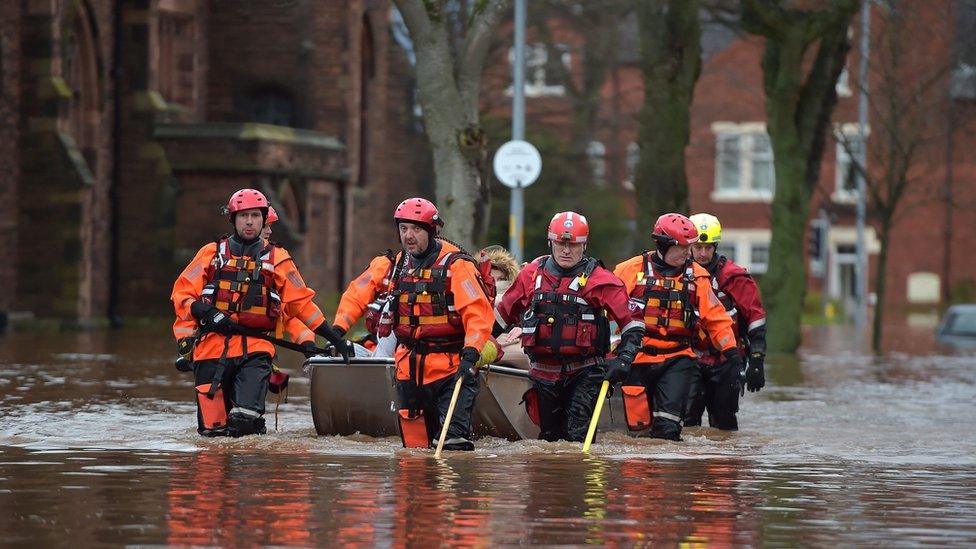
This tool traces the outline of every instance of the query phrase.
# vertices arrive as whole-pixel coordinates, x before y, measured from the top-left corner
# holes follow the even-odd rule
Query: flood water
[[[852,351],[847,329],[833,327],[810,331],[799,360],[769,360],[767,388],[742,400],[739,433],[724,433],[707,428],[686,429],[682,443],[631,439],[623,433],[604,433],[585,458],[578,444],[480,440],[477,451],[436,461],[429,451],[402,450],[398,438],[317,437],[309,414],[309,385],[292,356],[283,365],[292,372],[290,400],[281,406],[276,433],[242,439],[203,439],[196,435],[191,379],[173,369],[174,347],[163,326],[113,332],[69,333],[12,333],[0,339],[0,546],[103,545],[309,546],[548,545],[781,546],[922,545],[961,546],[976,544],[976,356],[936,351],[924,335],[899,338],[895,350],[880,360]],[[268,426],[274,426],[274,403],[269,403]]]

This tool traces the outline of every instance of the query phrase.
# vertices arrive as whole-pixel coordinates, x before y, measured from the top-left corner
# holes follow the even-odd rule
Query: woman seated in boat
[[[490,245],[483,250],[491,264],[491,275],[494,279],[497,292],[494,302],[495,308],[501,301],[503,296],[514,281],[520,268],[514,257],[503,247],[499,245]],[[529,361],[522,348],[520,339],[521,329],[516,326],[510,330],[498,336],[497,340],[502,346],[504,354],[499,363],[528,369]]]

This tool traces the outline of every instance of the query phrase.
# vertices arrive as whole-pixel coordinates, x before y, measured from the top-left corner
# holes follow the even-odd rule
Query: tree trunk
[[[800,87],[800,69],[805,49],[797,31],[781,43],[767,41],[763,63],[767,90],[767,128],[774,154],[775,192],[772,204],[772,231],[769,267],[762,280],[762,295],[767,308],[767,341],[769,350],[792,352],[801,344],[801,336],[799,322],[806,293],[807,278],[803,240],[807,222],[810,193],[807,189],[807,157],[795,118],[797,105],[792,92]]]
[[[638,17],[645,96],[639,118],[638,141],[640,156],[635,178],[638,206],[638,227],[642,233],[648,231],[660,214],[671,212],[688,213],[689,206],[685,158],[685,150],[690,140],[690,109],[695,85],[701,70],[699,4],[698,0],[641,0],[638,4]]]
[[[428,138],[432,150],[436,187],[436,204],[445,223],[445,235],[472,252],[487,230],[490,207],[490,196],[487,182],[482,176],[488,164],[485,134],[479,123],[478,96],[481,74],[489,43],[503,11],[508,5],[508,0],[495,0],[480,3],[475,8],[457,54],[452,53],[449,29],[453,24],[439,5],[419,0],[395,0],[410,33],[416,53],[416,75],[418,94]]]
[[[825,134],[837,99],[835,85],[850,46],[846,31],[858,6],[857,0],[836,0],[830,9],[818,11],[789,11],[779,5],[759,0],[743,0],[743,22],[748,31],[767,37],[762,65],[766,98],[767,128],[773,149],[776,186],[772,206],[772,232],[769,267],[761,282],[762,294],[767,307],[767,343],[770,352],[795,352],[801,342],[800,324],[806,291],[804,239],[812,193],[818,182],[825,141]],[[804,63],[807,51],[816,43],[817,51],[812,63]]]
[[[887,217],[881,220],[881,227],[879,236],[880,246],[877,269],[875,275],[876,302],[872,327],[872,350],[876,353],[880,353],[883,334],[883,323],[885,311],[885,303],[886,293],[888,248],[892,221],[891,217]]]

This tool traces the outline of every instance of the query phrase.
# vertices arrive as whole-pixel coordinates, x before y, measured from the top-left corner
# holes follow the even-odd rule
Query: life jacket
[[[556,287],[548,288],[543,275],[547,262],[551,260],[551,256],[543,256],[535,261],[534,286],[530,305],[524,314],[520,324],[522,345],[526,353],[534,363],[561,362],[571,362],[579,364],[586,359],[606,355],[609,349],[609,322],[602,308],[592,306],[583,296],[587,280],[599,264],[598,260],[589,257],[584,268],[577,276],[561,276]]]
[[[738,342],[740,339],[739,323],[741,319],[738,313],[736,305],[731,295],[724,292],[721,288],[730,278],[746,274],[744,270],[740,273],[733,272],[730,276],[726,276],[726,266],[730,265],[725,257],[721,256],[718,261],[718,265],[715,271],[715,275],[711,277],[711,284],[714,293],[732,320],[732,330]],[[710,338],[700,326],[696,331],[696,336],[694,345],[696,353],[701,357],[707,354],[717,358],[722,353],[712,345]],[[722,278],[722,285],[718,282]]]
[[[645,269],[637,274],[637,281],[631,294],[637,305],[643,310],[646,332],[641,351],[651,355],[677,352],[689,348],[697,334],[697,312],[692,305],[695,301],[695,286],[693,265],[689,260],[681,274],[669,277],[658,275],[654,271],[649,253],[645,252],[643,256]]]
[[[389,309],[391,304],[391,283],[395,279],[400,256],[389,249],[383,254],[390,262],[390,267],[381,282],[381,290],[367,307],[364,315],[365,325],[368,332],[378,337],[386,337],[392,333],[392,324],[393,316]]]
[[[463,346],[465,334],[462,319],[454,306],[454,296],[451,290],[451,264],[458,259],[474,260],[464,252],[446,252],[432,266],[422,269],[404,270],[392,281],[391,306],[393,332],[399,342],[411,347],[420,342],[437,345],[437,349],[430,348],[427,352],[459,352]]]
[[[276,328],[281,312],[281,300],[274,286],[274,267],[275,245],[267,244],[258,255],[258,261],[246,256],[240,257],[232,255],[230,242],[227,236],[216,242],[217,251],[213,260],[207,270],[207,281],[202,292],[202,299],[217,308],[230,314],[231,319],[239,325],[264,331],[271,331]]]

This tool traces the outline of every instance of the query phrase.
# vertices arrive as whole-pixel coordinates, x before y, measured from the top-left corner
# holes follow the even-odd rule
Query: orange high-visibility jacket
[[[465,260],[457,260],[450,264],[450,290],[453,296],[455,310],[461,317],[465,335],[463,345],[481,351],[489,340],[494,320],[492,305],[482,289],[478,271],[474,264]],[[337,312],[336,326],[347,329],[360,318],[368,305],[375,300],[378,294],[389,291],[394,281],[387,279],[391,264],[387,256],[376,257],[361,275],[351,282],[341,299]],[[429,353],[423,362],[423,383],[428,384],[456,373],[460,360],[458,353]],[[397,380],[410,380],[410,349],[401,343],[395,352]],[[439,263],[447,254],[459,252],[459,248],[445,241],[440,241],[441,249],[434,263]]]
[[[715,347],[723,351],[735,348],[736,342],[732,329],[732,320],[719,300],[711,289],[710,276],[707,270],[692,261],[693,276],[695,287],[691,305],[697,313],[698,320]],[[638,275],[642,277],[645,270],[645,258],[643,254],[627,260],[617,265],[614,272],[625,284],[628,294],[632,296],[639,280]],[[690,346],[683,346],[673,352],[661,352],[655,355],[639,351],[633,364],[656,364],[678,356],[696,357],[694,351]],[[663,348],[659,339],[651,339],[657,329],[663,335],[665,328],[648,324],[646,328],[647,335],[642,342],[645,347]],[[680,273],[668,278],[680,279],[685,276],[685,269],[681,269]]]
[[[389,290],[391,282],[388,278],[391,268],[391,262],[384,254],[374,258],[364,272],[350,283],[341,297],[337,310],[335,320],[335,326],[347,331],[362,316],[368,305],[374,301],[378,295]]]
[[[282,316],[280,320],[289,332],[297,328],[290,320],[297,320],[311,331],[326,321],[323,313],[312,300],[315,294],[314,290],[307,287],[294,262],[286,250],[279,247],[275,250],[274,281],[275,290],[281,298]],[[179,276],[174,284],[171,298],[177,318],[173,328],[174,336],[178,339],[193,334],[185,332],[196,324],[190,312],[190,305],[201,298],[203,287],[207,283],[206,272],[216,257],[217,245],[211,242],[202,248]],[[227,344],[227,358],[243,356],[245,349],[249,353],[266,352],[274,357],[275,351],[273,344],[261,339],[239,335],[227,337],[210,332],[197,342],[193,360],[217,359],[223,355],[225,340]],[[297,340],[306,341],[304,332],[298,330]]]

